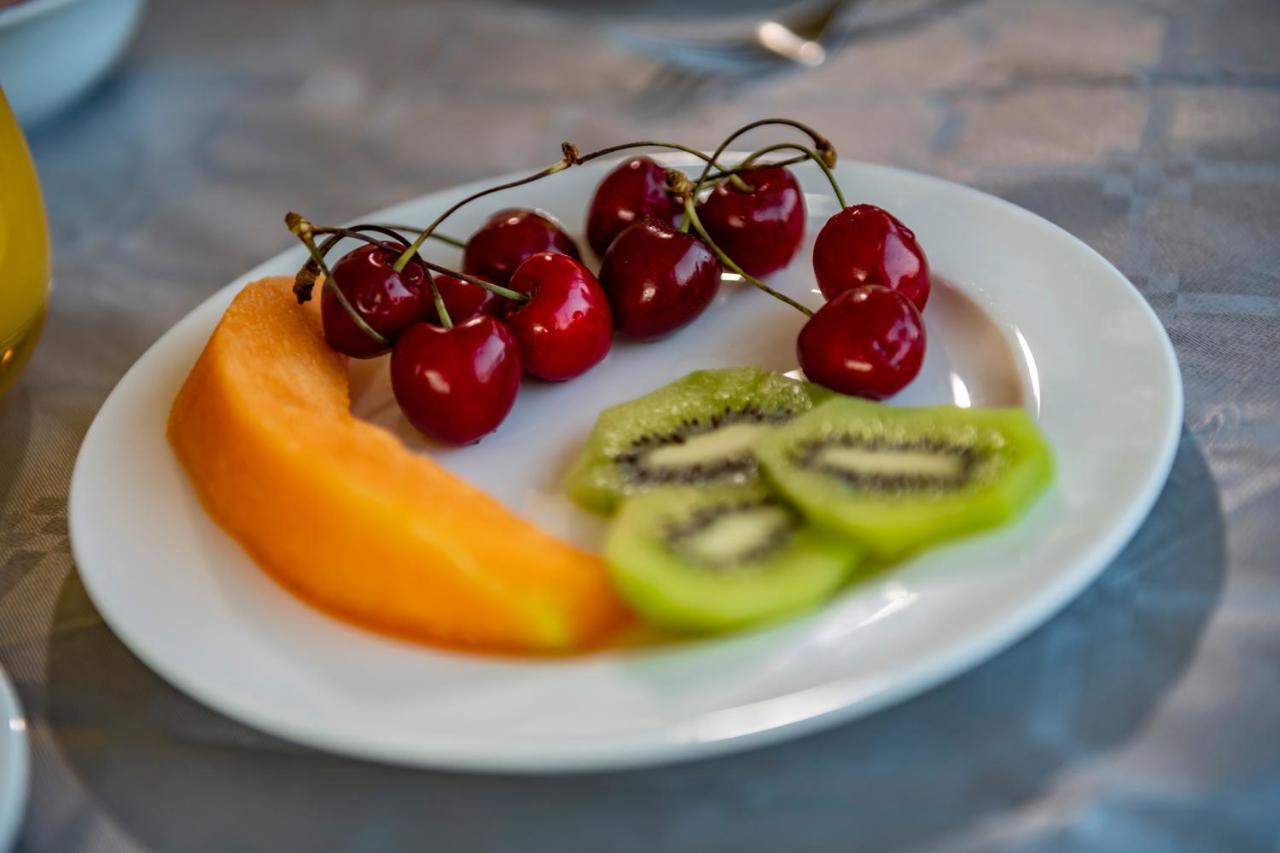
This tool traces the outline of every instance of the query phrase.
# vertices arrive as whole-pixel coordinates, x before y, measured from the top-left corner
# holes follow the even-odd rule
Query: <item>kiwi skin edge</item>
[[[865,546],[877,561],[894,561],[938,542],[982,531],[1008,522],[1025,512],[1053,481],[1055,465],[1052,451],[1033,419],[1023,409],[967,409],[951,406],[905,408],[840,396],[826,402],[760,439],[753,448],[767,482],[816,524],[849,537]],[[952,493],[912,493],[893,495],[853,489],[820,472],[797,466],[792,450],[801,443],[850,433],[898,439],[938,438],[955,443],[972,443],[982,459],[969,481]]]
[[[669,526],[710,507],[786,506],[758,483],[752,486],[667,489],[629,499],[611,527],[604,553],[616,588],[647,623],[680,632],[717,633],[780,620],[809,610],[825,602],[862,567],[863,550],[845,537],[814,527],[788,509],[793,525],[776,547],[741,564],[712,565],[673,547]]]

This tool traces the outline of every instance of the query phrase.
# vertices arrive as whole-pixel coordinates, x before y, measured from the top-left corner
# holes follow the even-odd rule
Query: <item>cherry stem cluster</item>
[[[504,298],[518,302],[529,301],[529,295],[471,275],[425,259],[419,256],[417,261],[431,271],[451,276],[465,282],[479,287]],[[314,232],[334,235],[337,240],[347,236],[370,244],[388,247],[385,242],[374,239],[363,233],[358,229],[385,231],[391,227],[370,225],[357,227],[356,229],[340,228],[315,228]],[[389,248],[398,249],[402,247],[397,245]]]
[[[404,251],[395,263],[394,268],[399,271],[417,254],[425,242],[442,222],[459,209],[478,199],[494,193],[531,183],[564,170],[579,162],[580,157],[575,145],[566,141],[562,146],[562,156],[559,161],[531,175],[481,190],[466,197],[455,203],[438,216]]]
[[[688,195],[684,201],[686,219],[698,235],[719,259],[723,265],[757,288],[794,308],[809,317],[813,316],[813,311],[795,300],[774,289],[759,279],[747,273],[722,250],[713,240],[703,226],[696,212],[694,196]]]
[[[459,209],[485,196],[531,183],[574,166],[631,148],[654,147],[684,152],[704,161],[703,171],[692,185],[683,173],[672,172],[671,190],[684,196],[685,215],[680,229],[685,232],[692,226],[722,263],[749,283],[811,317],[813,311],[745,272],[712,240],[697,216],[696,201],[704,185],[727,178],[737,189],[748,193],[753,189],[740,175],[758,167],[755,160],[774,151],[791,150],[801,152],[795,157],[763,165],[786,166],[812,159],[824,172],[842,209],[847,204],[831,169],[836,159],[835,149],[826,138],[808,126],[787,118],[766,118],[746,124],[725,138],[711,155],[688,146],[663,141],[643,140],[610,146],[582,155],[571,142],[561,143],[562,159],[536,173],[477,191],[454,203],[425,228],[397,225],[364,225],[351,228],[317,227],[294,211],[285,216],[286,224],[308,250],[314,270],[305,268],[298,274],[294,288],[300,302],[308,300],[316,271],[324,275],[324,282],[359,329],[383,346],[389,342],[366,322],[338,287],[324,257],[344,236],[394,250],[406,242],[403,233],[416,233],[417,237],[403,248],[393,267],[398,274],[415,257],[430,271],[442,273],[515,301],[526,302],[530,296],[422,259],[419,253],[428,238],[465,250],[466,242],[437,232],[436,228]],[[793,143],[780,143],[756,151],[734,168],[721,167],[718,161],[733,141],[752,129],[772,125],[790,126],[810,136],[812,148]],[[437,313],[445,329],[454,326],[435,280],[428,276]],[[394,245],[369,236],[364,231],[379,232],[397,241]],[[315,235],[328,235],[322,246],[316,246]]]
[[[466,241],[434,231],[429,236],[430,238],[462,250],[466,248]],[[376,226],[386,230],[392,230],[398,232],[414,234],[421,234],[425,229],[419,227],[396,224],[380,224]]]
[[[299,214],[290,212],[285,219],[287,225],[305,246],[311,258],[309,263],[314,269],[304,268],[295,278],[294,292],[300,303],[309,299],[316,271],[324,275],[323,286],[328,287],[344,310],[360,330],[381,345],[388,345],[386,338],[373,329],[352,305],[339,287],[325,259],[328,252],[342,239],[349,238],[391,250],[399,249],[405,241],[396,230],[414,230],[374,224],[356,226],[352,228],[315,226]],[[419,257],[418,261],[430,271],[448,275],[491,292],[501,297],[518,302],[525,302],[531,299],[529,295],[449,268]],[[445,328],[452,328],[453,324],[434,278],[428,276],[438,317]],[[395,240],[395,244],[369,236],[365,230],[383,234]],[[316,235],[325,235],[326,239],[318,246],[315,241]]]
[[[706,165],[696,182],[691,183],[680,174],[672,175],[672,183],[681,187],[684,192],[684,205],[685,213],[681,228],[685,233],[691,227],[726,267],[754,286],[810,317],[814,315],[812,310],[747,273],[716,244],[701,222],[695,209],[701,189],[710,182],[737,175],[762,166],[784,166],[810,159],[819,166],[828,180],[842,210],[846,205],[842,191],[831,169],[836,159],[835,149],[827,139],[808,126],[789,119],[770,118],[749,123],[726,137],[706,161]],[[737,166],[730,170],[723,170],[713,176],[710,171],[731,143],[749,130],[766,125],[783,125],[793,127],[807,134],[813,142],[812,148],[795,143],[780,143],[768,146],[751,153]],[[757,165],[759,158],[777,151],[798,151],[799,155],[784,161]]]
[[[694,148],[677,143],[651,140],[642,140],[605,147],[582,155],[572,142],[562,142],[562,158],[552,165],[533,174],[478,191],[460,200],[448,208],[424,229],[396,229],[418,232],[418,236],[395,262],[395,270],[400,271],[421,248],[426,240],[434,236],[435,229],[445,220],[459,209],[476,200],[494,193],[528,184],[550,176],[575,165],[579,165],[620,151],[644,147],[655,147],[684,152],[703,160],[707,171],[718,166],[714,158]],[[737,188],[749,192],[751,187],[735,174],[730,177]],[[460,247],[465,247],[465,243],[446,237],[444,241]]]
[[[791,119],[774,117],[754,121],[740,127],[724,139],[707,160],[703,170],[694,184],[693,195],[695,199],[703,186],[707,185],[711,179],[711,170],[733,141],[749,131],[760,127],[780,125],[795,128],[809,136],[815,149],[820,152],[823,160],[829,160],[829,164],[834,164],[836,153],[830,141],[809,126]],[[681,230],[687,233],[692,221],[687,215],[681,225]],[[733,173],[745,171],[740,165]]]
[[[371,327],[351,304],[338,286],[326,263],[324,253],[316,246],[314,238],[315,230],[308,220],[296,213],[290,212],[285,216],[285,221],[290,230],[303,243],[312,259],[324,276],[323,286],[329,288],[342,307],[361,331],[381,345],[388,345],[387,339]]]
[[[745,162],[731,168],[723,169],[710,175],[707,184],[713,184],[722,179],[729,178],[731,179],[753,169],[768,167],[785,167],[805,162],[810,159],[808,155],[799,155],[782,160],[759,164],[746,165]]]
[[[776,151],[793,150],[801,152],[801,156],[793,159],[802,162],[807,159],[811,160],[820,168],[830,184],[834,195],[841,209],[847,208],[847,203],[837,180],[831,168],[819,153],[812,149],[795,143],[778,143],[758,150],[752,153],[740,164],[739,168],[745,170],[761,167],[754,164],[756,160],[765,155]],[[770,166],[779,165],[770,163]]]
[[[709,167],[719,167],[715,160],[704,152],[695,148],[676,143],[646,140],[615,145],[600,149],[579,157],[578,163],[584,163],[625,150],[643,147],[655,147],[678,151],[689,154],[702,161]],[[737,175],[727,175],[733,182],[735,187],[745,192],[749,192],[753,189]]]

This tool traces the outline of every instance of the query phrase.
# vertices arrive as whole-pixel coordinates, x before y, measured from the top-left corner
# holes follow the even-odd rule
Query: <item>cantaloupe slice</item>
[[[549,536],[424,456],[409,451],[389,432],[351,416],[345,359],[327,346],[312,314],[296,304],[287,278],[270,278],[248,285],[230,305],[174,402],[169,421],[169,439],[211,517],[279,581],[311,603],[366,627],[424,641],[498,651],[539,652],[573,650],[596,642],[627,621],[626,611],[612,590],[602,560]]]

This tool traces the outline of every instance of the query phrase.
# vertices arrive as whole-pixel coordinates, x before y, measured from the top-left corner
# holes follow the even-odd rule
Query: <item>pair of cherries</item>
[[[828,301],[804,324],[797,339],[797,355],[807,378],[836,391],[879,400],[896,394],[916,377],[922,365],[927,341],[922,313],[930,292],[929,264],[912,231],[888,212],[874,205],[860,204],[844,208],[829,219],[814,241],[813,264],[821,292]]]
[[[814,243],[813,266],[820,289],[827,301],[802,328],[797,341],[797,356],[809,379],[841,392],[880,400],[898,392],[916,376],[923,361],[926,340],[922,312],[930,291],[928,262],[912,231],[885,210],[870,204],[845,207],[827,221]],[[668,171],[649,157],[635,157],[615,168],[599,185],[589,208],[586,233],[593,248],[603,255],[600,279],[611,295],[620,332],[663,334],[691,321],[709,305],[720,283],[721,263],[704,242],[676,228],[684,214],[684,204],[668,190]],[[695,209],[710,240],[747,275],[762,278],[788,265],[803,240],[806,218],[803,194],[793,174],[783,166],[761,166],[741,173],[746,186],[722,179]],[[640,295],[618,303],[617,295]]]
[[[416,256],[397,271],[396,263],[408,243],[387,242],[362,246],[344,255],[332,268],[332,280],[362,321],[387,342],[380,343],[359,326],[332,290],[324,289],[321,304],[324,333],[331,347],[347,355],[364,359],[391,351],[391,382],[396,399],[411,424],[428,436],[450,444],[471,443],[496,428],[513,407],[523,374],[557,382],[580,375],[603,359],[612,344],[613,323],[608,301],[595,276],[578,259],[577,247],[552,220],[531,210],[505,210],[494,215],[467,243],[463,272],[523,296],[519,299],[502,296],[448,274],[432,274]],[[433,284],[439,291],[448,320],[440,316],[434,304]]]
[[[619,332],[631,338],[650,339],[665,335],[689,323],[706,310],[719,290],[724,266],[704,241],[678,228],[684,215],[684,202],[669,190],[667,170],[648,157],[636,157],[622,163],[602,179],[589,206],[586,226],[588,241],[601,258],[600,279],[611,299]],[[788,264],[803,236],[805,213],[803,196],[793,175],[784,168],[765,167],[749,172],[753,190],[748,194],[731,189],[728,181],[722,182],[698,206],[700,219],[719,247],[754,275],[766,275]]]

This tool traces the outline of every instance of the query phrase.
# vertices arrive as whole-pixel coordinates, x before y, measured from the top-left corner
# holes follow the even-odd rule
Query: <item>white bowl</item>
[[[135,29],[141,14],[144,0],[26,0],[0,11],[0,83],[20,123],[29,127],[52,115],[90,89],[119,58]]]

